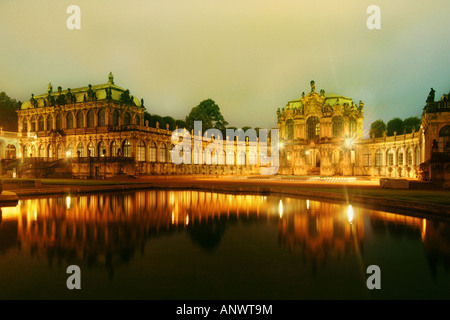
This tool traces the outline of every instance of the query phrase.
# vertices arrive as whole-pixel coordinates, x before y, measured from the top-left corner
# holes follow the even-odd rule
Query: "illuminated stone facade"
[[[315,90],[315,83],[311,80],[311,92],[296,100],[289,101],[285,108],[277,110],[278,126],[280,133],[280,174],[304,175],[313,174],[327,176],[334,176],[338,175],[351,176],[418,178],[423,178],[423,169],[419,165],[428,161],[431,157],[431,148],[435,139],[441,153],[447,144],[450,151],[450,117],[447,94],[443,96],[440,101],[434,103],[434,96],[428,99],[422,119],[421,130],[407,134],[397,133],[393,136],[377,138],[363,138],[363,101],[356,104],[349,98],[334,94],[327,94],[322,89],[318,94]]]

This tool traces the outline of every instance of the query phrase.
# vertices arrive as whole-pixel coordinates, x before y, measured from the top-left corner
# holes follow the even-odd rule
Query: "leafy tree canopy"
[[[2,126],[3,130],[17,132],[18,130],[18,119],[16,110],[20,110],[21,102],[11,98],[7,96],[5,92],[0,92],[0,126]]]
[[[416,132],[418,132],[420,128],[421,120],[419,117],[410,117],[405,119],[404,118],[403,125],[404,123],[404,128],[406,132],[407,133],[411,133],[414,128],[415,133]]]
[[[383,137],[383,136],[386,131],[386,126],[385,122],[381,119],[374,121],[371,125],[370,133],[370,137],[376,136],[374,137],[377,138]]]
[[[403,134],[404,132],[404,127],[403,120],[399,118],[396,118],[389,120],[387,124],[387,136],[393,136],[394,134],[395,131],[396,133],[397,134]]]
[[[221,113],[218,105],[211,99],[206,99],[201,102],[198,106],[194,107],[186,118],[186,126],[189,131],[194,128],[194,121],[202,121],[202,130],[204,131],[209,129],[214,128],[224,131],[228,124],[223,117]]]

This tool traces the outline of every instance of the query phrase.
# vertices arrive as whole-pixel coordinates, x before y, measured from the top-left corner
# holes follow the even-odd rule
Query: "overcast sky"
[[[413,1],[315,0],[131,0],[124,1],[101,0],[0,0],[0,91],[5,91],[10,97],[23,101],[45,92],[50,81],[54,87],[73,88],[94,84],[106,83],[108,72],[113,72],[116,84],[131,91],[134,96],[144,99],[149,113],[183,119],[195,105],[207,98],[215,99],[229,125],[238,127],[247,126],[269,128],[276,126],[276,110],[285,106],[287,102],[300,97],[302,91],[309,92],[311,79],[316,81],[316,91],[340,94],[365,103],[365,130],[376,119],[389,120],[396,117],[420,116],[431,86],[435,89],[437,99],[450,91],[450,36],[450,0]],[[81,30],[69,30],[66,25],[68,5],[77,4],[81,10]],[[381,8],[381,30],[369,30],[365,23],[370,15],[365,12],[372,3]]]

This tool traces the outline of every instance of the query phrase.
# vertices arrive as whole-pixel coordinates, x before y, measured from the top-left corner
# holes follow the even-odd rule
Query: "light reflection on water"
[[[72,298],[229,299],[271,299],[348,298],[355,299],[378,298],[450,298],[450,227],[447,223],[360,208],[356,206],[274,196],[236,195],[194,191],[141,191],[136,193],[57,197],[21,200],[17,207],[2,208],[2,221],[0,225],[0,276],[1,298]],[[73,263],[82,268],[83,287],[78,293],[65,288],[65,268]],[[378,264],[382,272],[382,289],[377,291],[368,290],[365,285],[367,265]],[[44,294],[39,286],[45,286]]]

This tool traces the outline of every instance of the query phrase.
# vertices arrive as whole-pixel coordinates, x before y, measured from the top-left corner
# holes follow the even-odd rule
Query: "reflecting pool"
[[[437,221],[362,208],[356,205],[331,203],[306,199],[266,195],[237,195],[196,191],[153,191],[55,197],[21,200],[17,206],[1,208],[0,239],[0,299],[450,299],[450,225],[448,221]],[[78,265],[81,271],[81,290],[69,290],[65,284],[69,276],[66,268],[71,265]],[[381,289],[369,290],[366,283],[371,274],[366,272],[369,265],[377,265],[380,269]]]

